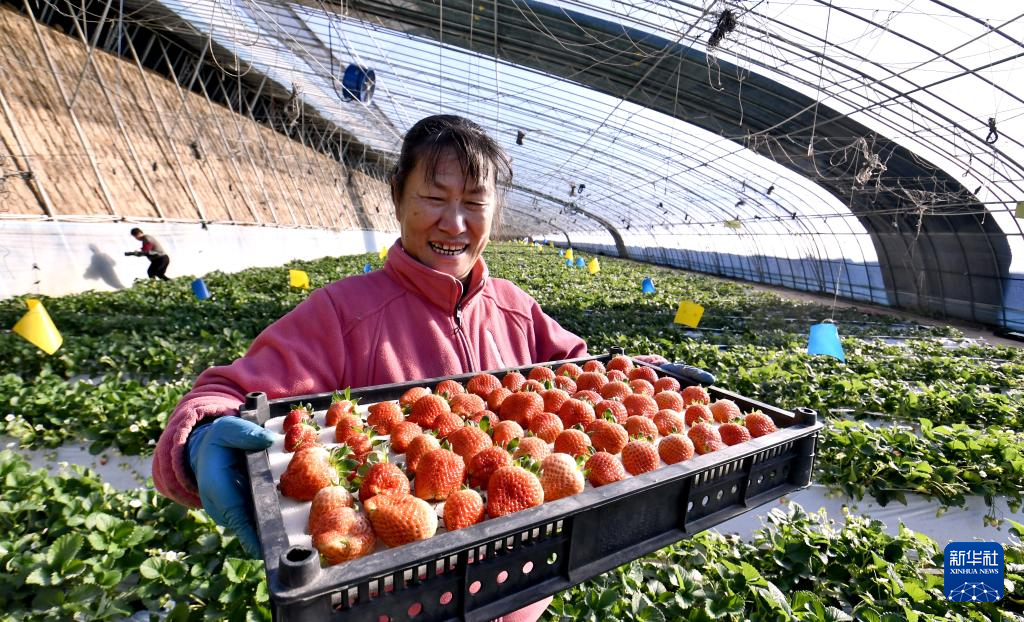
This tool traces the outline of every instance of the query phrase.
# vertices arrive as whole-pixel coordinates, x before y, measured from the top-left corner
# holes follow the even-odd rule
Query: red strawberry
[[[745,442],[751,439],[751,433],[747,428],[737,423],[730,422],[721,424],[718,428],[719,435],[725,445],[730,446]]]
[[[521,438],[525,435],[524,428],[514,421],[509,421],[503,420],[494,426],[492,433],[492,437],[494,444],[504,448],[514,439]]]
[[[439,416],[443,413],[451,411],[449,404],[444,398],[438,395],[428,394],[418,399],[412,406],[406,420],[413,422],[427,429],[433,429]]]
[[[510,371],[505,374],[501,380],[502,386],[512,392],[516,392],[520,390],[526,379],[521,373],[514,371]]]
[[[620,401],[612,400],[603,400],[595,405],[595,413],[598,418],[608,418],[609,416],[619,423],[624,423],[629,415],[625,407]]]
[[[592,404],[573,398],[566,401],[559,410],[558,415],[562,422],[564,428],[568,428],[578,425],[585,427],[597,418]]]
[[[529,428],[536,436],[542,439],[547,443],[552,443],[558,435],[562,432],[564,427],[560,418],[556,415],[549,412],[545,412],[535,416],[531,421]]]
[[[630,381],[641,379],[645,380],[653,386],[658,380],[657,374],[653,368],[644,366],[640,366],[632,369],[627,374]]]
[[[482,450],[475,455],[469,463],[468,470],[471,486],[486,489],[491,475],[499,468],[512,464],[512,457],[503,447],[493,446]]]
[[[467,418],[467,422],[475,423],[483,427],[485,420],[487,423],[488,429],[492,429],[500,422],[500,418],[496,414],[489,410],[482,410]]]
[[[603,399],[597,391],[587,390],[580,390],[573,394],[572,395],[572,399],[580,400],[592,405],[595,405]]]
[[[499,387],[487,395],[487,408],[495,413],[500,412],[500,408],[506,398],[513,392],[504,387]]]
[[[391,430],[390,439],[391,449],[397,454],[401,454],[406,452],[409,444],[416,436],[423,434],[423,430],[419,425],[409,421],[404,421],[395,425]]]
[[[387,546],[396,547],[412,542],[429,538],[435,534],[438,524],[436,511],[425,501],[411,495],[379,495],[368,500],[364,505],[377,537]]]
[[[540,381],[533,379],[527,379],[523,384],[519,391],[520,392],[532,392],[539,393],[550,388]],[[549,383],[551,381],[544,381]]]
[[[483,398],[473,393],[465,393],[454,396],[450,401],[450,411],[464,418],[467,418],[480,411],[486,409],[487,405]]]
[[[593,422],[587,430],[593,447],[600,452],[605,452],[613,454],[618,454],[627,443],[629,439],[628,433],[622,425],[602,419],[598,419]]]
[[[554,452],[567,454],[575,457],[579,457],[587,454],[592,446],[590,438],[584,431],[575,428],[564,430],[557,436],[554,442]]]
[[[519,458],[523,456],[529,456],[538,463],[550,454],[550,449],[547,442],[540,438],[535,436],[521,438],[513,454],[513,459]]]
[[[633,390],[630,385],[622,382],[614,381],[616,382],[609,382],[600,387],[599,393],[605,400],[622,400],[627,396],[632,394]]]
[[[673,433],[662,438],[658,445],[658,452],[661,460],[668,464],[675,464],[689,459],[693,457],[695,450],[692,441],[687,437],[680,433]]]
[[[510,420],[515,422],[524,428],[528,427],[531,419],[544,411],[544,401],[539,393],[531,392],[518,392],[506,397],[498,414],[503,421]]]
[[[705,422],[698,422],[689,429],[687,434],[694,446],[696,453],[702,455],[720,450],[725,446],[716,428]]]
[[[635,475],[652,471],[658,468],[659,464],[659,458],[658,453],[653,444],[644,440],[635,440],[630,442],[622,449],[621,456],[623,466],[628,473]]]
[[[632,394],[622,400],[629,416],[634,416],[652,417],[659,409],[656,401],[651,396],[639,394]]]
[[[574,363],[565,363],[558,367],[555,373],[558,376],[567,377],[574,380],[580,376],[583,372],[583,369],[578,365]]]
[[[416,468],[414,482],[414,494],[421,499],[430,500],[444,500],[453,492],[461,487],[466,475],[466,465],[461,457],[447,449],[434,449],[423,456]]]
[[[645,379],[636,379],[629,381],[628,385],[633,393],[653,397],[655,393],[653,385]]]
[[[482,429],[473,425],[467,425],[460,428],[448,436],[447,440],[451,445],[453,451],[464,459],[468,465],[472,458],[480,451],[492,445],[491,437]]]
[[[564,390],[558,389],[551,389],[542,392],[540,394],[544,402],[543,412],[553,413],[557,413],[564,402],[570,399],[570,394]]]
[[[417,436],[409,443],[405,453],[406,457],[406,467],[409,473],[415,473],[422,457],[432,451],[440,448],[440,443],[434,435],[425,433]]]
[[[760,411],[754,411],[745,416],[745,422],[746,428],[750,431],[751,437],[756,438],[778,431],[774,421],[767,415]]]
[[[578,390],[586,390],[597,391],[601,389],[608,381],[604,373],[594,372],[585,372],[576,378],[576,383]]]
[[[389,462],[380,462],[370,466],[363,478],[359,490],[359,500],[364,502],[368,499],[379,494],[408,494],[411,489],[409,479],[405,474],[396,464]]]
[[[326,426],[335,426],[342,415],[348,415],[356,413],[356,409],[358,400],[351,400],[351,390],[347,387],[344,393],[335,391],[332,396],[332,400],[326,412],[325,419]]]
[[[451,493],[445,501],[443,514],[445,530],[453,531],[474,525],[485,519],[485,504],[480,494],[472,489],[464,488]]]
[[[349,437],[355,434],[363,433],[363,423],[359,416],[355,414],[347,414],[341,416],[335,423],[335,441],[338,443],[345,443]]]
[[[719,399],[709,406],[715,421],[722,423],[726,423],[735,418],[741,417],[742,413],[739,407],[732,400],[726,399]]]
[[[550,367],[538,366],[531,369],[528,374],[527,378],[541,382],[550,381],[554,380],[556,374]]]
[[[613,382],[613,381],[624,382],[628,384],[629,381],[628,374],[620,370],[614,369],[610,369],[606,374],[608,381]]]
[[[312,406],[308,404],[301,404],[292,407],[285,417],[282,426],[283,431],[285,434],[295,425],[299,423],[311,423],[313,420],[313,413]]]
[[[705,403],[695,402],[686,407],[684,414],[684,421],[688,426],[692,426],[699,422],[705,422],[709,423],[713,421],[713,417],[709,407]]]
[[[603,451],[599,451],[591,456],[586,463],[585,470],[587,473],[587,478],[593,486],[598,487],[612,483],[624,479],[628,476],[623,466],[616,457],[609,453]]]
[[[385,435],[389,434],[394,426],[405,420],[398,402],[392,401],[386,401],[375,404],[368,407],[368,414],[366,422],[378,434]]]
[[[350,434],[345,440],[343,444],[349,447],[357,458],[362,458],[372,450],[373,446],[373,440],[369,434],[359,429]]]
[[[467,382],[466,389],[468,393],[477,395],[482,398],[486,399],[491,392],[501,386],[501,382],[495,375],[483,373],[475,376]]]
[[[311,446],[300,449],[293,455],[279,481],[279,489],[282,495],[301,501],[311,501],[319,490],[328,486],[338,484],[341,480],[342,475],[339,471],[339,457],[343,454],[330,452],[325,448],[318,446]]]
[[[583,491],[585,484],[585,479],[574,458],[568,454],[562,453],[554,453],[541,460],[541,470],[540,481],[543,489],[545,502],[552,501],[577,494]]]
[[[311,419],[309,423],[297,423],[291,427],[285,435],[284,448],[285,452],[294,452],[301,448],[312,446],[319,444],[320,434],[314,423]]]
[[[635,366],[629,357],[620,354],[612,357],[612,359],[608,362],[607,367],[608,370],[617,370],[627,373]]]
[[[452,433],[465,425],[464,419],[454,412],[446,412],[439,415],[435,422],[434,428],[439,439],[445,439]]]
[[[606,368],[602,362],[597,360],[591,360],[585,362],[582,367],[584,372],[597,372],[603,374],[606,372]]]
[[[709,404],[711,400],[707,391],[702,387],[698,385],[691,385],[683,389],[682,393],[682,397],[685,405],[689,405],[694,403]]]
[[[345,487],[338,485],[329,485],[319,490],[313,497],[307,524],[307,533],[312,534],[323,531],[330,516],[337,513],[343,508],[350,508],[354,506],[355,502],[354,498]]]
[[[553,383],[554,387],[565,391],[570,394],[575,393],[578,389],[576,382],[567,376],[558,375],[554,378]]]
[[[327,564],[331,565],[352,560],[372,552],[376,543],[376,538],[367,515],[346,506],[333,515],[325,522],[324,530],[312,533],[312,543]]]
[[[542,484],[534,474],[519,466],[512,465],[497,469],[490,478],[487,489],[487,513],[489,517],[495,518],[540,505],[544,500],[544,490]]]
[[[680,391],[680,385],[679,381],[672,377],[668,376],[660,377],[654,382],[654,386],[656,394],[665,391],[671,391],[676,392]]]
[[[449,400],[458,395],[465,393],[464,387],[456,381],[451,379],[446,379],[438,383],[434,390],[434,394]]]
[[[634,415],[627,418],[624,426],[630,437],[644,437],[657,438],[659,434],[657,426],[652,418]]]
[[[665,436],[675,432],[683,432],[686,427],[683,417],[676,411],[669,409],[662,409],[657,412],[652,419],[657,427],[659,434]]]
[[[678,392],[670,390],[665,390],[655,394],[654,397],[656,403],[660,409],[670,409],[681,413],[685,408],[682,397]]]
[[[404,392],[399,400],[399,404],[403,409],[411,406],[422,397],[430,394],[430,389],[423,387],[413,387]]]

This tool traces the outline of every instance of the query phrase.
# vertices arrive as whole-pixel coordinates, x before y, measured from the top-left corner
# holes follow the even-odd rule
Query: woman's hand
[[[251,498],[248,492],[248,480],[244,451],[267,449],[273,444],[276,435],[260,426],[235,416],[225,416],[217,419],[212,423],[195,429],[190,436],[187,445],[189,462],[196,477],[200,497],[203,507],[214,521],[232,531],[237,537],[248,554],[253,557],[261,557],[261,548],[255,528]]]
[[[661,366],[670,362],[665,357],[655,354],[648,354],[646,355],[640,355],[633,357],[636,360],[652,365]]]

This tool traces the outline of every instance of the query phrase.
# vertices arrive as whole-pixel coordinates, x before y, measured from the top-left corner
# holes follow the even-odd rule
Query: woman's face
[[[424,265],[462,280],[466,278],[487,244],[496,208],[497,195],[493,175],[481,184],[469,178],[462,169],[457,158],[450,154],[439,158],[434,181],[428,181],[422,161],[417,164],[406,180],[403,193],[396,206],[396,216],[400,223],[402,244],[406,251]]]

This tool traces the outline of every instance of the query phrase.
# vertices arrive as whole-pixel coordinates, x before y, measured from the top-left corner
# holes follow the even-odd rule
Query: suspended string
[[[824,64],[825,64],[832,9],[832,0],[829,0],[824,41],[823,42],[817,87],[810,138],[808,142],[807,156],[812,157],[814,153],[814,141],[815,137],[818,107],[821,99]]]

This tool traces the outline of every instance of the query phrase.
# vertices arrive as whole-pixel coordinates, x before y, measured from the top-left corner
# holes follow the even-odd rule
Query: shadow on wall
[[[83,274],[84,278],[90,280],[101,280],[109,286],[117,290],[124,289],[125,285],[121,281],[115,270],[116,263],[113,258],[100,250],[96,244],[90,244],[89,249],[92,254],[90,262]]]

